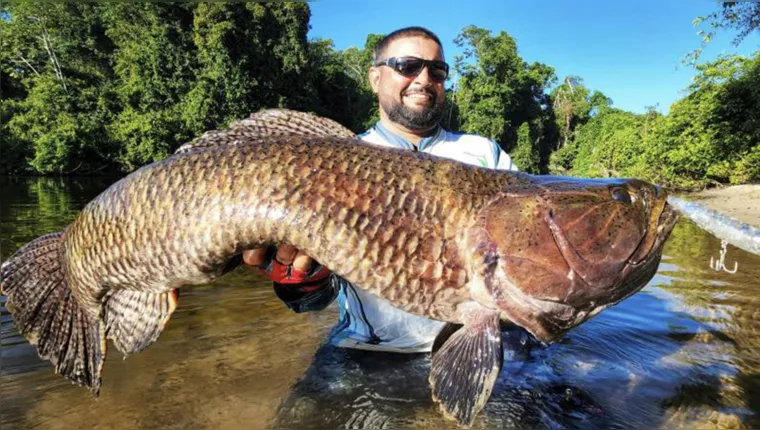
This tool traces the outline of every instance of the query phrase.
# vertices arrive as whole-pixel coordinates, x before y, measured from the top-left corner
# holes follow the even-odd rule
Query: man
[[[424,152],[484,167],[514,170],[510,157],[495,143],[485,138],[473,135],[452,133],[443,129],[439,124],[443,112],[445,96],[444,83],[450,68],[445,62],[442,46],[438,37],[429,30],[419,27],[408,27],[390,33],[375,48],[373,65],[369,70],[369,80],[379,102],[380,122],[358,137],[363,140],[380,145]],[[408,313],[393,307],[383,300],[330,273],[304,253],[288,245],[282,245],[275,251],[262,248],[244,251],[243,259],[246,264],[263,269],[264,273],[274,281],[276,294],[295,312],[323,309],[337,296],[340,312],[340,320],[330,336],[329,344],[340,347],[380,351],[413,353],[430,351],[434,340],[444,323]]]

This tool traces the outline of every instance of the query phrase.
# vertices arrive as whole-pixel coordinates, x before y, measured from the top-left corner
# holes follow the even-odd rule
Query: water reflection
[[[379,354],[319,347],[336,318],[334,309],[307,315],[289,313],[271,292],[268,283],[242,268],[209,286],[182,289],[179,307],[159,340],[146,351],[123,360],[113,347],[106,363],[101,399],[95,402],[87,391],[54,374],[49,364],[38,359],[33,348],[20,337],[3,306],[1,316],[0,427],[54,429],[216,428],[457,428],[443,419],[429,397],[427,382],[429,359],[424,355]],[[728,262],[739,261],[738,274],[711,271],[708,260],[720,250],[720,241],[682,220],[667,243],[662,268],[646,289],[568,334],[561,342],[549,346],[526,341],[519,331],[505,331],[508,360],[488,404],[475,422],[474,428],[703,428],[760,427],[760,333],[759,258],[729,246]],[[37,235],[62,229],[86,203],[114,179],[1,178],[0,187],[0,257],[4,258]]]

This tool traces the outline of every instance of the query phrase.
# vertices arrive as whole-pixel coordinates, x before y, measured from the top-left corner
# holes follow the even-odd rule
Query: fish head
[[[505,191],[482,211],[470,242],[479,258],[473,262],[483,280],[472,294],[477,300],[501,312],[502,317],[520,325],[542,341],[554,340],[605,308],[615,304],[641,289],[655,274],[660,261],[663,247],[677,220],[677,213],[667,204],[667,194],[662,188],[639,180],[625,179],[594,180],[547,176],[536,176],[530,182]]]

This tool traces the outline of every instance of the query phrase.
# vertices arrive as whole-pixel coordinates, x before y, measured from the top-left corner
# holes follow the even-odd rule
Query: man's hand
[[[282,244],[277,249],[275,260],[285,266],[291,266],[298,271],[303,272],[307,272],[313,264],[314,260],[303,252],[290,245]],[[244,263],[250,266],[260,268],[265,263],[268,247],[261,247],[243,251],[243,259]]]
[[[245,264],[256,269],[264,276],[272,280],[275,293],[289,308],[296,312],[314,311],[323,309],[333,301],[337,294],[337,289],[333,287],[330,281],[330,270],[316,262],[305,253],[290,245],[281,244],[276,250],[272,247],[262,247],[243,251],[243,260]]]
[[[311,282],[327,277],[330,271],[323,267],[318,270],[314,273],[310,273],[315,263],[314,260],[305,253],[288,244],[281,244],[277,249],[273,260],[271,262],[271,251],[269,247],[261,247],[243,251],[243,260],[246,265],[256,268],[265,276],[277,283],[282,284],[298,284],[306,282]]]

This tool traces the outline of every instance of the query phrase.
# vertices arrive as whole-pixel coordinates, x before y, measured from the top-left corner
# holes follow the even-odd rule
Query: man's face
[[[380,107],[390,121],[411,131],[426,131],[437,125],[442,115],[445,96],[443,82],[437,82],[431,78],[429,68],[425,67],[417,76],[407,77],[401,75],[391,67],[385,66],[377,66],[370,69],[369,77],[373,90],[377,95]],[[415,36],[397,39],[390,43],[382,57],[377,60],[383,60],[393,57],[401,57],[410,56],[428,60],[445,61],[440,47],[435,41],[424,37]]]

